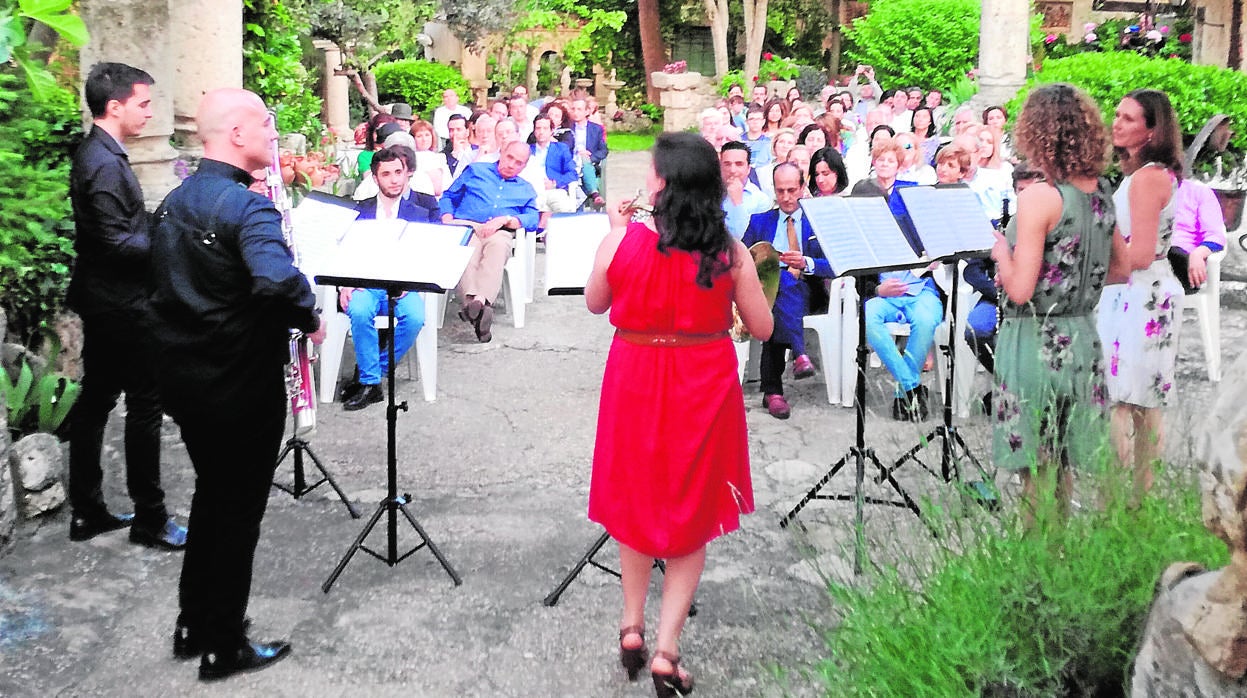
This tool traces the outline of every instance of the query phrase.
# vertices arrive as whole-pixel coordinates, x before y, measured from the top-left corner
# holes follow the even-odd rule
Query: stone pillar
[[[698,89],[702,85],[703,79],[701,75],[695,72],[676,74],[655,72],[650,74],[651,85],[660,91],[660,104],[664,109],[664,118],[663,129],[668,132],[685,130],[698,125],[699,112],[708,105],[707,100]]]
[[[349,94],[351,87],[350,77],[335,74],[342,64],[342,54],[340,48],[330,40],[313,40],[313,46],[324,53],[324,64],[323,68],[324,80],[323,104],[324,118],[329,127],[342,138],[348,138],[352,132],[349,111]]]
[[[141,184],[148,207],[152,209],[179,183],[172,166],[178,154],[168,142],[173,134],[175,73],[170,51],[164,38],[172,35],[169,20],[169,0],[81,0],[80,14],[90,32],[90,41],[79,51],[80,74],[84,80],[95,63],[105,61],[121,62],[141,68],[151,74],[157,83],[152,87],[154,117],[140,136],[126,142],[130,162]],[[84,106],[84,117],[90,122]]]
[[[1027,63],[1029,59],[1029,3],[1025,0],[984,0],[982,4],[978,77],[980,90],[977,100],[986,104],[1003,104],[1012,98],[1025,83]]]
[[[1195,11],[1197,19],[1194,34],[1193,63],[1226,67],[1229,59],[1231,6],[1230,0],[1208,0],[1197,5]],[[1169,41],[1176,41],[1176,36],[1170,36]]]
[[[158,36],[167,39],[169,57],[173,65],[172,76],[174,142],[180,151],[197,156],[203,153],[194,118],[202,96],[213,89],[242,87],[242,0],[169,0],[168,30]]]

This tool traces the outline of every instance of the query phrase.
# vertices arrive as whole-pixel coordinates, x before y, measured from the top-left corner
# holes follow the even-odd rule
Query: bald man
[[[159,382],[166,409],[179,426],[196,475],[186,552],[179,587],[180,612],[173,639],[173,653],[178,658],[200,657],[199,679],[209,681],[268,666],[290,652],[289,642],[252,642],[247,638],[245,615],[250,588],[254,555],[284,427],[286,408],[285,371],[290,327],[300,329],[319,344],[324,332],[309,283],[296,267],[283,238],[280,214],[267,198],[248,189],[252,171],[269,166],[276,130],[264,103],[253,93],[237,88],[206,93],[195,116],[205,152],[198,170],[165,198],[156,214],[158,222],[152,245],[154,288],[152,301],[159,352]]]

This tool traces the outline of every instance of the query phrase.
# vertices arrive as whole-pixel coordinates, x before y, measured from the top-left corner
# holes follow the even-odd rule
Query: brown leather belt
[[[729,333],[725,331],[708,334],[685,334],[679,333],[661,334],[640,332],[618,329],[614,332],[616,337],[630,343],[645,346],[683,347],[709,344],[729,337]]]

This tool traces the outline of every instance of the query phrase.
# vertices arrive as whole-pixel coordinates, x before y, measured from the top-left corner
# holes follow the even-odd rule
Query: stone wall
[[[663,129],[668,132],[685,130],[698,127],[698,114],[704,109],[714,105],[713,91],[707,92],[708,82],[701,74],[693,72],[675,74],[656,72],[651,74],[651,85],[660,92],[660,104],[664,109]]]

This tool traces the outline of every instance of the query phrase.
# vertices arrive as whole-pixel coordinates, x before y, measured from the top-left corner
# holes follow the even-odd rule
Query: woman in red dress
[[[647,660],[643,629],[646,594],[655,557],[666,561],[656,652],[650,667],[658,696],[684,695],[692,691],[692,676],[679,668],[678,640],[704,566],[706,542],[739,527],[739,515],[753,510],[744,406],[733,345],[728,335],[734,301],[747,328],[759,341],[770,337],[773,321],[748,251],[726,231],[721,205],[725,192],[716,152],[697,134],[671,133],[658,136],[647,182],[654,214],[650,220],[629,222],[621,206],[612,212],[612,231],[600,247],[584,294],[591,313],[610,312],[610,322],[617,328],[604,373],[588,517],[604,526],[619,543],[624,601],[620,635],[620,658],[632,680]]]

